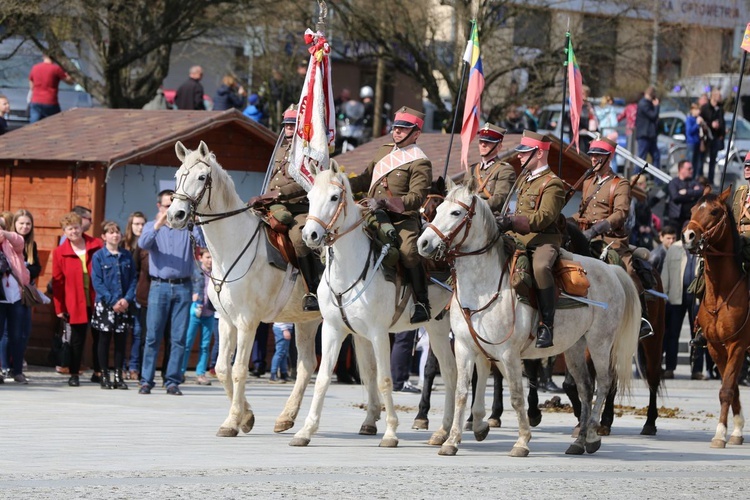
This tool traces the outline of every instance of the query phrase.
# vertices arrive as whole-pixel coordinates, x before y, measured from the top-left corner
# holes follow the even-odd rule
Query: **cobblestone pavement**
[[[252,433],[234,438],[217,438],[214,434],[228,413],[228,401],[217,381],[209,387],[185,383],[182,397],[169,396],[158,388],[149,396],[138,395],[136,390],[104,391],[87,381],[79,388],[68,388],[64,377],[47,368],[30,367],[27,387],[9,381],[0,386],[0,498],[24,499],[98,498],[115,499],[154,498],[244,498],[251,494],[260,498],[506,498],[553,499],[557,498],[656,499],[685,498],[750,498],[750,445],[709,449],[718,411],[718,381],[689,381],[687,367],[679,367],[676,380],[668,380],[660,405],[673,410],[674,418],[660,418],[656,437],[638,435],[645,418],[624,407],[597,454],[573,457],[564,455],[574,421],[572,414],[545,412],[541,426],[534,430],[529,458],[511,458],[507,455],[516,438],[516,421],[507,399],[502,429],[492,429],[488,438],[479,444],[468,431],[456,457],[439,457],[436,449],[425,444],[430,433],[410,430],[419,395],[395,394],[399,410],[399,448],[379,449],[379,438],[356,435],[365,413],[357,405],[366,399],[362,387],[334,384],[329,391],[318,433],[307,448],[288,447],[293,431],[274,435],[273,424],[289,393],[290,385],[268,385],[267,380],[250,378],[247,393],[257,419]],[[440,385],[433,398],[431,429],[440,421],[443,394]],[[647,391],[639,380],[629,404],[641,409],[647,402]],[[308,390],[295,430],[301,426],[309,407],[312,390]]]

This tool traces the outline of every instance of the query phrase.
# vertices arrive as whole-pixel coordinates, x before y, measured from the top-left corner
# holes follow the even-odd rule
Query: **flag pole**
[[[741,88],[744,77],[745,67],[747,57],[747,53],[744,49],[741,62],[738,87],[737,88],[734,111],[728,139],[726,147],[725,160],[722,172],[720,188],[719,192],[723,191],[726,173],[729,161],[729,156],[737,118],[737,115],[739,108],[741,92]],[[739,162],[744,162],[744,158],[739,158]]]
[[[455,131],[461,97],[463,92],[463,87],[469,65],[469,63],[462,59],[463,63],[463,67],[459,86],[459,90],[454,105],[454,115],[452,123],[450,137],[443,174],[443,178],[447,179],[450,158]],[[472,20],[470,23],[470,34],[476,21]]]
[[[560,122],[560,134],[559,139],[560,143],[559,147],[558,170],[558,176],[562,178],[563,153],[564,145],[564,130],[565,120],[566,98],[568,75],[568,55],[571,41],[570,36],[570,31],[566,31],[566,41],[564,51],[564,60],[563,64],[564,70],[563,75],[562,98]]]

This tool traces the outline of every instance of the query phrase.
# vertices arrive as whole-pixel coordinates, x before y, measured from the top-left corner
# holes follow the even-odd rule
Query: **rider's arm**
[[[630,191],[630,186],[627,180],[622,180],[616,185],[612,207],[612,212],[606,219],[610,224],[612,230],[616,231],[622,229],[629,215],[631,194]]]
[[[509,195],[510,191],[516,180],[516,173],[512,167],[503,165],[499,170],[493,189],[492,196],[488,199],[488,203],[493,212],[498,212],[501,210],[506,199]]]
[[[407,194],[401,197],[404,205],[405,211],[418,211],[428,194],[432,184],[432,165],[430,161],[426,159],[422,159],[413,162],[410,168],[411,172],[409,180],[409,190]]]

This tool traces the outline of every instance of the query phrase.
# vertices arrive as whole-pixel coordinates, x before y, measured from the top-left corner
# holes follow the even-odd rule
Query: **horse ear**
[[[731,193],[731,189],[732,187],[731,185],[723,191],[720,195],[719,198],[722,203],[726,203],[726,201],[729,197]]]
[[[441,176],[435,182],[435,188],[437,192],[436,194],[443,196],[447,194],[446,186],[446,182],[444,178]]]
[[[446,193],[451,190],[455,188],[456,186],[455,182],[453,181],[451,177],[446,177],[445,180],[445,185]]]
[[[204,157],[208,156],[210,153],[208,146],[206,145],[204,141],[201,141],[199,145],[198,150],[201,156]]]
[[[338,164],[336,160],[332,159],[330,159],[330,168],[334,174],[337,174],[341,172],[341,171]]]
[[[467,185],[467,187],[468,191],[472,194],[476,194],[478,186],[477,180],[476,177],[472,176]]]
[[[176,155],[181,162],[184,161],[185,158],[189,152],[189,150],[180,142],[182,141],[177,141],[175,145],[175,149]]]

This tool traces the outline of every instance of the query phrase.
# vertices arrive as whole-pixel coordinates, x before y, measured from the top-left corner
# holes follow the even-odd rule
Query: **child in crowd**
[[[197,331],[201,327],[201,338],[199,359],[196,367],[197,385],[211,385],[211,381],[206,376],[210,345],[215,321],[214,308],[207,296],[207,287],[212,285],[210,278],[212,266],[212,258],[207,248],[201,248],[199,258],[201,266],[196,268],[193,278],[193,300],[186,339],[185,350],[182,366],[183,380],[187,369],[188,362]]]
[[[122,235],[119,225],[112,221],[106,221],[102,224],[105,247],[94,254],[92,261],[92,283],[96,293],[96,299],[90,327],[99,331],[98,356],[102,371],[100,384],[102,389],[127,389],[128,385],[124,382],[122,371],[127,333],[132,325],[132,318],[129,306],[134,302],[136,285],[135,265],[131,253],[120,246]],[[110,341],[114,335],[114,370],[114,385],[110,379],[109,364]]]

